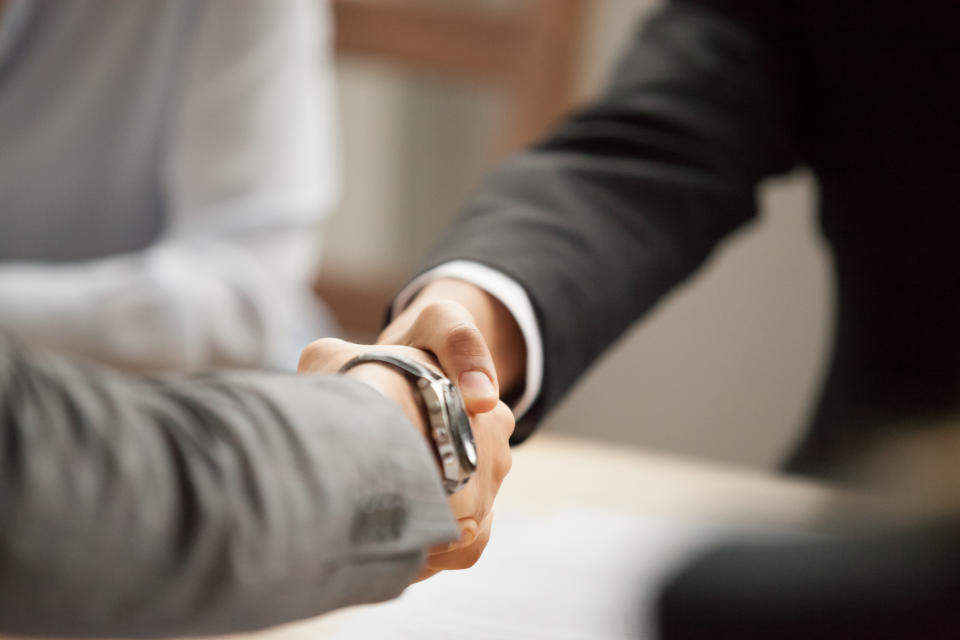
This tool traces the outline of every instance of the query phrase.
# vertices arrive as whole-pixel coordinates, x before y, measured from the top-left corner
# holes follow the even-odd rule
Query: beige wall
[[[813,192],[809,176],[797,175],[763,189],[763,213],[758,222],[726,243],[701,272],[640,324],[589,375],[544,428],[686,452],[755,465],[770,465],[795,436],[815,387],[829,338],[829,267],[813,225]],[[341,273],[389,274],[410,269],[477,180],[492,153],[500,106],[494,94],[439,78],[403,76],[376,66],[352,62],[340,66],[347,180],[343,207],[329,225],[325,269]],[[632,30],[633,17],[651,8],[652,3],[633,0],[597,0],[597,11],[589,27],[583,55],[583,95],[597,91],[621,43]]]
[[[654,313],[640,322],[611,354],[604,358],[547,424],[547,428],[566,433],[589,433],[605,439],[635,443],[755,465],[773,465],[797,434],[816,387],[829,340],[829,265],[813,226],[810,177],[798,175],[764,189],[764,213],[757,223],[731,238],[692,280],[671,295]]]

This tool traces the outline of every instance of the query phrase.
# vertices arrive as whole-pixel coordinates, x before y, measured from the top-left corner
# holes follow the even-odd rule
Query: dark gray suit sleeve
[[[457,532],[428,446],[400,409],[369,386],[338,376],[299,377],[279,374],[230,374],[164,381],[129,377],[27,352],[0,336],[0,634],[113,637],[194,635],[243,631],[312,616],[338,607],[396,597],[419,570],[427,546],[456,538]]]
[[[720,11],[694,2],[672,2],[639,31],[604,97],[559,126],[545,141],[510,159],[488,178],[425,263],[424,270],[452,260],[466,259],[492,266],[517,280],[527,291],[538,317],[544,342],[545,366],[542,393],[532,412],[517,426],[514,441],[524,440],[544,411],[552,407],[596,357],[659,298],[701,264],[721,238],[755,214],[754,190],[761,177],[788,169],[795,161],[788,86],[792,79],[777,48],[793,46],[775,30],[763,36]]]

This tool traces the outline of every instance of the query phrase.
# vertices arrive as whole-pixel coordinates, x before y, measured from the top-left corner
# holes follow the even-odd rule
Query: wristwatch
[[[420,403],[428,418],[428,427],[442,472],[444,487],[448,495],[454,493],[468,481],[476,469],[478,459],[475,442],[470,423],[460,393],[450,380],[412,359],[391,354],[374,352],[360,355],[350,360],[339,369],[341,374],[360,364],[367,363],[381,363],[397,369],[417,386],[419,393]]]

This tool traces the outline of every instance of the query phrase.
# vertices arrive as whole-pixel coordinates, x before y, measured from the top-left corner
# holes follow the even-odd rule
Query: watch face
[[[450,424],[450,428],[453,432],[454,442],[459,443],[458,450],[463,468],[472,472],[477,467],[477,456],[476,447],[469,419],[460,395],[457,389],[452,384],[445,384],[444,393]]]

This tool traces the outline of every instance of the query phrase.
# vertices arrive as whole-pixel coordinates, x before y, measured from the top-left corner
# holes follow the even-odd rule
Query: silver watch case
[[[389,365],[399,370],[417,385],[422,401],[422,407],[427,414],[428,426],[442,472],[444,488],[448,494],[454,493],[468,481],[477,467],[478,455],[468,415],[458,389],[445,377],[412,359],[392,354],[372,352],[359,355],[342,366],[338,372],[342,373],[359,364],[373,362]]]
[[[421,393],[431,429],[431,436],[434,442],[442,471],[444,488],[448,494],[454,493],[468,481],[477,467],[477,455],[474,438],[469,420],[460,394],[456,387],[446,378],[430,372],[431,377],[418,377],[416,383]]]

